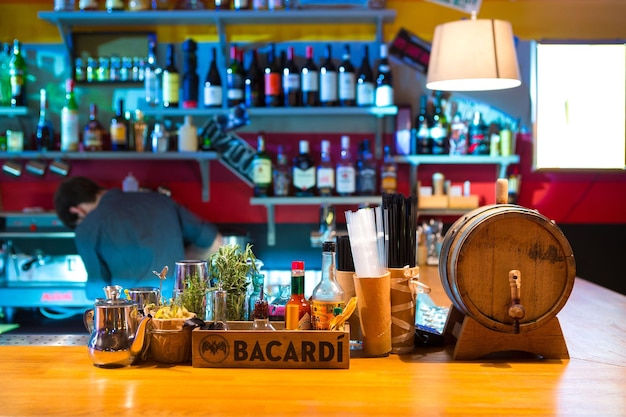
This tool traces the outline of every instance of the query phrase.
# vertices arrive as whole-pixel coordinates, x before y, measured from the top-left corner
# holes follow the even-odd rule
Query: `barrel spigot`
[[[511,289],[511,303],[508,309],[508,314],[513,320],[514,333],[517,334],[520,332],[520,321],[525,315],[525,310],[523,306],[520,302],[521,284],[521,274],[519,270],[511,270],[509,273],[509,282]]]

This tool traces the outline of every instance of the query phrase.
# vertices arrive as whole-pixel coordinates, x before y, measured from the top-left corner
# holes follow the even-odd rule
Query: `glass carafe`
[[[291,290],[289,284],[280,284],[279,287],[279,291],[277,295],[271,302],[269,305],[269,321],[285,321],[285,307],[291,296]]]

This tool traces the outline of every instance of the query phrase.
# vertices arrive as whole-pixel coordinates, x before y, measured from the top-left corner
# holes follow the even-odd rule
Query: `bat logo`
[[[230,351],[230,347],[226,339],[219,335],[208,335],[201,340],[199,352],[201,357],[208,362],[213,363],[218,363],[223,361],[227,358]]]

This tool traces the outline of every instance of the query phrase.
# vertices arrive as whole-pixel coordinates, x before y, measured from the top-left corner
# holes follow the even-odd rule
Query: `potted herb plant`
[[[240,321],[245,320],[246,302],[247,289],[250,283],[250,278],[254,273],[258,273],[256,258],[252,250],[252,244],[247,244],[245,250],[241,249],[240,245],[236,244],[228,244],[220,247],[217,252],[213,253],[208,260],[211,279],[217,283],[217,287],[227,292],[227,307],[226,318],[230,321]]]

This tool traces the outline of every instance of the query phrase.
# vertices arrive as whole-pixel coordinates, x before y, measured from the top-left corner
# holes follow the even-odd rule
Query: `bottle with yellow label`
[[[330,330],[330,324],[335,312],[335,308],[339,307],[343,310],[345,306],[345,295],[344,291],[336,279],[335,258],[336,246],[335,242],[328,241],[323,243],[322,256],[322,264],[321,279],[313,291],[311,299],[311,314],[312,328],[315,330]]]

